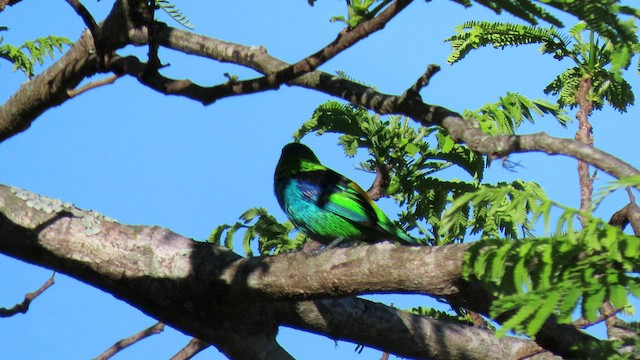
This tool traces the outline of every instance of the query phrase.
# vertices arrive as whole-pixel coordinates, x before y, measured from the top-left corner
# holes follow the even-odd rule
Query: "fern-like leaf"
[[[31,41],[27,41],[18,47],[8,44],[0,45],[0,58],[10,61],[13,65],[15,70],[20,70],[30,78],[35,75],[35,71],[34,67],[35,63],[43,64],[46,58],[54,59],[55,55],[55,49],[62,53],[64,44],[69,46],[73,44],[68,38],[51,35],[50,36],[38,38]]]
[[[239,230],[244,230],[242,237],[242,245],[244,253],[249,256],[253,256],[252,243],[257,240],[257,246],[260,254],[276,254],[293,250],[300,249],[306,238],[299,233],[294,239],[289,236],[295,229],[292,223],[288,221],[281,223],[279,222],[263,208],[251,208],[240,215],[240,221],[232,225],[226,224],[221,225],[215,228],[210,235],[208,241],[232,249],[234,244],[234,240]]]
[[[469,53],[473,50],[490,45],[496,48],[503,48],[507,46],[516,46],[530,44],[542,44],[542,51],[546,53],[555,53],[557,58],[561,58],[566,55],[567,49],[571,42],[569,38],[558,33],[555,28],[544,28],[533,26],[519,24],[479,21],[468,21],[455,28],[456,34],[445,40],[451,44],[452,52],[447,60],[451,64],[460,61]]]
[[[482,130],[486,133],[491,135],[508,134],[515,134],[517,128],[523,124],[525,120],[531,123],[536,122],[533,113],[539,116],[549,115],[553,116],[560,125],[564,126],[572,120],[566,115],[566,112],[561,107],[540,99],[532,100],[520,94],[507,92],[506,96],[500,97],[499,102],[485,104],[479,109],[472,111],[465,111],[463,115],[466,118],[472,118],[478,121]]]
[[[158,7],[164,11],[172,18],[183,26],[191,30],[195,28],[193,23],[169,0],[155,0]]]

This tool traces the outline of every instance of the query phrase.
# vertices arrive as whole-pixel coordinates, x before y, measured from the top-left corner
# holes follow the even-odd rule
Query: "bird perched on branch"
[[[284,147],[274,175],[274,189],[279,204],[296,228],[312,239],[331,247],[343,240],[355,240],[373,243],[387,240],[400,242],[406,244],[417,244],[416,240],[410,237],[390,220],[359,185],[342,175],[322,165],[314,153],[305,145],[298,143],[289,143]]]

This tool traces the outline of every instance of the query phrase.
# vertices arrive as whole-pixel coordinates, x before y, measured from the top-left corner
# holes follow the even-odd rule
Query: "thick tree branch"
[[[213,343],[229,357],[243,359],[293,359],[275,341],[277,327],[269,318],[265,303],[252,302],[250,307],[247,299],[232,299],[228,294],[228,287],[219,281],[216,276],[229,263],[237,260],[239,256],[223,249],[219,249],[205,243],[197,243],[157,227],[123,226],[105,219],[97,214],[63,206],[61,202],[52,200],[12,188],[0,186],[0,252],[44,267],[57,269],[123,299],[158,320]]]
[[[377,303],[357,298],[331,299],[298,302],[293,307],[288,304],[275,309],[275,316],[282,319],[285,326],[311,331],[335,339],[345,340],[382,350],[398,346],[404,350],[399,356],[413,358],[430,358],[459,359],[463,358],[484,359],[517,359],[536,350],[541,350],[533,342],[522,339],[497,339],[489,330],[436,320],[402,311]],[[535,358],[540,359],[558,358],[548,353]]]
[[[0,317],[10,317],[19,313],[23,313],[23,314],[27,312],[32,301],[40,295],[51,286],[55,283],[55,278],[54,280],[55,272],[42,286],[35,291],[30,293],[26,294],[23,301],[19,303],[8,309],[4,308],[0,308]]]
[[[330,250],[313,257],[303,253],[292,253],[260,258],[243,258],[224,248],[187,239],[162,228],[120,225],[92,212],[88,212],[18,189],[0,186],[0,252],[45,267],[52,268],[109,292],[157,319],[216,346],[231,358],[286,359],[291,357],[274,341],[278,324],[296,324],[304,329],[300,320],[289,320],[274,314],[297,313],[298,300],[352,295],[370,292],[410,292],[457,298],[459,303],[472,310],[487,314],[492,299],[479,284],[468,284],[461,280],[462,262],[468,244],[437,247],[397,247],[387,244]],[[571,327],[556,326],[552,320],[538,336],[542,338],[557,338],[542,344],[547,349],[570,356],[581,354],[563,347],[566,342],[587,344],[595,340]],[[364,343],[399,355],[418,350],[399,347],[387,348],[387,333],[407,331],[379,324],[369,329],[380,336],[370,338]],[[439,322],[437,327],[442,333],[449,325]],[[449,349],[453,354],[466,353],[464,349]],[[422,347],[426,358],[433,350]],[[404,312],[393,309],[397,317],[403,317]],[[356,342],[361,340],[353,333],[350,340]],[[281,310],[288,303],[294,310]],[[316,331],[310,322],[307,330]],[[494,346],[491,351],[505,351]],[[475,334],[478,329],[468,327]],[[398,327],[404,322],[394,322]]]

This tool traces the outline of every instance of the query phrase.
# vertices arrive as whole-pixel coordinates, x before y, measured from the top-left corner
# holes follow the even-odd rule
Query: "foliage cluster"
[[[498,203],[507,196],[512,201],[498,210],[506,214],[527,213],[531,216],[531,224],[541,219],[547,236],[535,237],[531,234],[515,241],[497,237],[484,240],[474,245],[468,255],[466,273],[467,278],[477,277],[484,280],[492,291],[500,294],[492,310],[493,318],[509,312],[512,317],[502,325],[499,335],[511,330],[534,336],[549,316],[554,313],[561,322],[570,322],[575,308],[580,305],[582,316],[588,321],[595,321],[598,317],[598,312],[604,301],[608,299],[615,308],[631,311],[628,293],[640,298],[640,280],[637,275],[639,269],[640,243],[635,236],[624,233],[619,227],[613,226],[600,219],[554,202],[539,192],[524,189],[486,188],[470,193],[454,202],[448,211],[452,214],[465,205],[482,206],[485,202]],[[578,230],[574,225],[579,214],[588,220],[588,225]],[[551,212],[555,209],[558,213],[555,231],[550,233]]]
[[[64,44],[69,46],[74,43],[66,38],[54,35],[50,35],[45,37],[41,37],[31,41],[25,41],[21,46],[16,46],[9,44],[2,44],[3,38],[0,36],[0,57],[8,61],[13,64],[14,70],[21,70],[26,76],[30,78],[34,76],[35,72],[34,68],[36,63],[42,65],[47,58],[54,59],[56,50],[62,53]],[[0,27],[0,31],[7,31],[8,27]]]
[[[620,46],[604,37],[598,36],[598,33],[584,22],[580,22],[571,28],[568,34],[564,34],[554,27],[545,28],[520,24],[478,21],[468,21],[456,28],[456,34],[446,40],[451,44],[453,50],[448,59],[448,63],[455,63],[466,57],[471,51],[491,45],[496,48],[534,44],[541,44],[540,52],[551,55],[558,60],[570,60],[574,65],[558,75],[544,90],[544,92],[558,97],[558,104],[562,107],[568,106],[572,108],[577,105],[575,96],[583,79],[589,79],[593,86],[587,98],[593,103],[596,110],[601,108],[606,103],[621,112],[626,111],[628,105],[633,105],[635,98],[629,83],[621,76],[621,72],[630,66],[633,55],[640,52],[640,45],[635,35],[637,27],[632,19],[620,23],[620,26],[633,35],[625,46]],[[640,61],[637,69],[640,73]]]

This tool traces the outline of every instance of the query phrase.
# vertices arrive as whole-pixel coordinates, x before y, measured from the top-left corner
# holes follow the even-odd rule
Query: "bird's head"
[[[292,159],[299,159],[312,162],[320,163],[318,159],[315,155],[310,148],[303,144],[294,142],[288,144],[283,147],[282,152],[281,158]]]
[[[317,170],[321,168],[324,168],[317,157],[310,148],[303,144],[299,143],[289,143],[283,147],[281,156],[276,168],[275,175],[276,178],[289,176],[293,173],[304,171]]]

